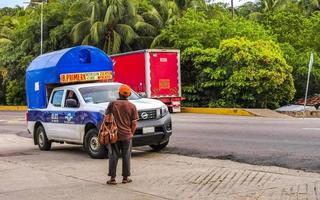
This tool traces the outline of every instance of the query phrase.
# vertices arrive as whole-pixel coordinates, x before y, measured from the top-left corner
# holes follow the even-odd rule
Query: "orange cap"
[[[127,85],[123,84],[125,85],[121,85],[119,89],[119,94],[125,97],[129,97],[131,94],[131,88]]]

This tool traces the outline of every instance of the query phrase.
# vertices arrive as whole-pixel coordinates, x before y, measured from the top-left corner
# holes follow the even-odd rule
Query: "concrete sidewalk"
[[[39,151],[30,139],[11,135],[0,135],[0,199],[22,199],[26,200],[33,199],[78,199],[135,199],[139,200],[150,199],[257,199],[315,199],[319,199],[320,179],[320,174],[285,169],[277,167],[257,166],[242,164],[230,161],[194,158],[190,157],[150,152],[134,151],[132,160],[133,184],[119,184],[115,186],[105,185],[107,166],[107,160],[92,160],[78,146],[62,145],[55,145],[52,151],[47,152]],[[119,167],[118,175],[121,172]],[[121,177],[117,177],[120,182]]]

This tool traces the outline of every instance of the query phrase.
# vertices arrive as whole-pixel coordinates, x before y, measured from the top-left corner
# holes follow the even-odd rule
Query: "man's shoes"
[[[133,182],[131,181],[133,180],[127,177],[124,177],[122,181],[123,184],[129,183]]]
[[[116,178],[112,178],[106,182],[106,184],[111,185],[116,185],[117,183],[115,179]]]

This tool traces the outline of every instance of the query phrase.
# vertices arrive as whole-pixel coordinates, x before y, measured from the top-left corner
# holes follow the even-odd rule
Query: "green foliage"
[[[179,19],[162,30],[161,38],[158,42],[153,44],[154,47],[167,47],[161,44],[168,44],[172,47],[184,50],[189,47],[196,47],[203,48],[218,47],[221,41],[225,39],[230,38],[237,36],[241,36],[249,38],[252,40],[263,39],[268,39],[273,38],[267,34],[269,33],[262,26],[255,22],[246,20],[242,18],[237,18],[236,20],[232,20],[229,16],[225,17],[218,16],[215,18],[209,18],[206,13],[190,9],[186,13],[183,17]]]
[[[22,83],[17,81],[18,80],[11,80],[13,81],[9,81],[7,88],[5,98],[6,96],[6,103],[9,105],[21,105],[25,104],[24,98],[25,94],[24,88]]]
[[[309,19],[298,13],[291,13],[284,11],[276,12],[272,14],[264,14],[262,23],[267,29],[271,31],[274,36],[276,36],[278,42],[282,43],[286,42],[293,45],[293,47],[298,49],[303,48],[307,44],[311,42],[309,37],[310,35],[310,30],[311,24]]]
[[[187,104],[191,105],[195,104],[201,100],[202,106],[243,107],[275,108],[282,104],[290,102],[294,96],[295,92],[292,75],[292,67],[288,65],[283,57],[280,47],[271,41],[258,40],[253,42],[243,38],[234,38],[221,41],[219,49],[208,49],[192,48],[186,49],[183,55],[183,60],[188,61],[183,63],[188,71],[196,72],[184,81],[191,85],[184,89],[185,94],[189,97]],[[198,96],[202,97],[199,99],[194,97]]]
[[[232,68],[232,74],[226,82],[226,86],[223,90],[222,93],[227,100],[235,102],[237,105],[242,106],[269,108],[275,108],[282,104],[289,103],[293,98],[295,92],[292,75],[292,67],[288,65],[282,55],[280,48],[274,42],[258,40],[260,41],[251,42],[242,38],[240,39],[233,39],[222,42],[220,46],[221,52],[220,62],[227,68]]]

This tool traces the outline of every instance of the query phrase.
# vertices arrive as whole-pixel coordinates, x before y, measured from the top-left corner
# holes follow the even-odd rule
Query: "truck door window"
[[[55,91],[53,94],[51,102],[54,106],[59,107],[61,107],[62,101],[64,90],[57,90],[59,91]]]
[[[67,91],[66,95],[67,93],[65,100],[65,105],[64,103],[65,107],[68,107],[66,102],[67,102],[68,99],[71,99],[75,101],[78,107],[79,105],[79,101],[77,96],[74,91],[70,90],[67,90]]]

